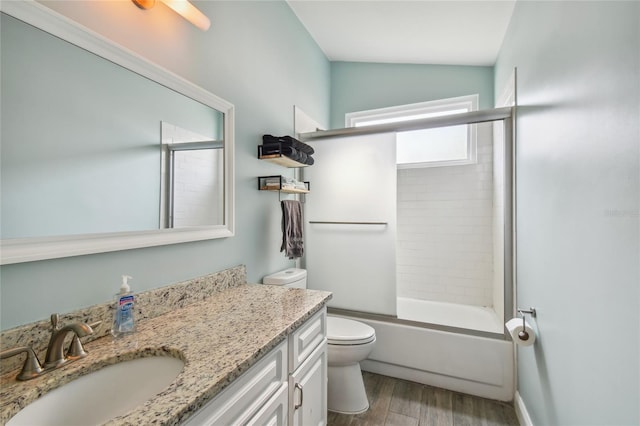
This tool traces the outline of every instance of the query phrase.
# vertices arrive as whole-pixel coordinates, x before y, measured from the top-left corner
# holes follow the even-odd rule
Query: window
[[[438,128],[396,132],[396,161],[398,168],[411,168],[441,166],[471,164],[476,162],[476,142],[475,125],[461,125]],[[373,110],[350,113],[346,114],[346,127],[357,127],[378,124],[394,123],[467,112],[477,110],[478,95],[466,96]]]

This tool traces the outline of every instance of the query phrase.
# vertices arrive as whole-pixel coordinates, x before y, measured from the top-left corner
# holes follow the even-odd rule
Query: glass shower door
[[[371,135],[330,138],[308,143],[315,149],[315,165],[303,169],[304,179],[311,182],[311,194],[306,197],[305,211],[306,267],[308,271],[308,288],[333,292],[333,297],[329,302],[329,306],[349,310],[396,316],[396,153],[394,132]]]

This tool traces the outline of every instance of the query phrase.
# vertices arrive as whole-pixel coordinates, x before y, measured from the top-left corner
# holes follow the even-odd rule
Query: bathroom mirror
[[[233,136],[234,108],[232,104],[100,36],[35,2],[2,2],[2,70],[1,174],[0,233],[0,264],[6,264],[233,236],[234,232]],[[185,168],[167,168],[168,152],[173,162],[199,162],[202,173],[187,173]],[[176,178],[201,189],[195,198],[186,199]]]

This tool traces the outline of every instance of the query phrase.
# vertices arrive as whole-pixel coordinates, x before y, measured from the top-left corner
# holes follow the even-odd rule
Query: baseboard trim
[[[514,400],[514,406],[516,414],[521,426],[533,426],[533,423],[527,409],[525,404],[521,396],[516,390]]]

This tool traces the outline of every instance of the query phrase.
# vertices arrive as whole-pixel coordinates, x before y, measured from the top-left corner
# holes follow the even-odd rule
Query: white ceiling
[[[513,11],[515,0],[472,0],[468,1],[454,0],[415,0],[411,1],[391,0],[287,0],[289,5],[328,58],[332,61],[467,65],[490,65],[494,64]]]

